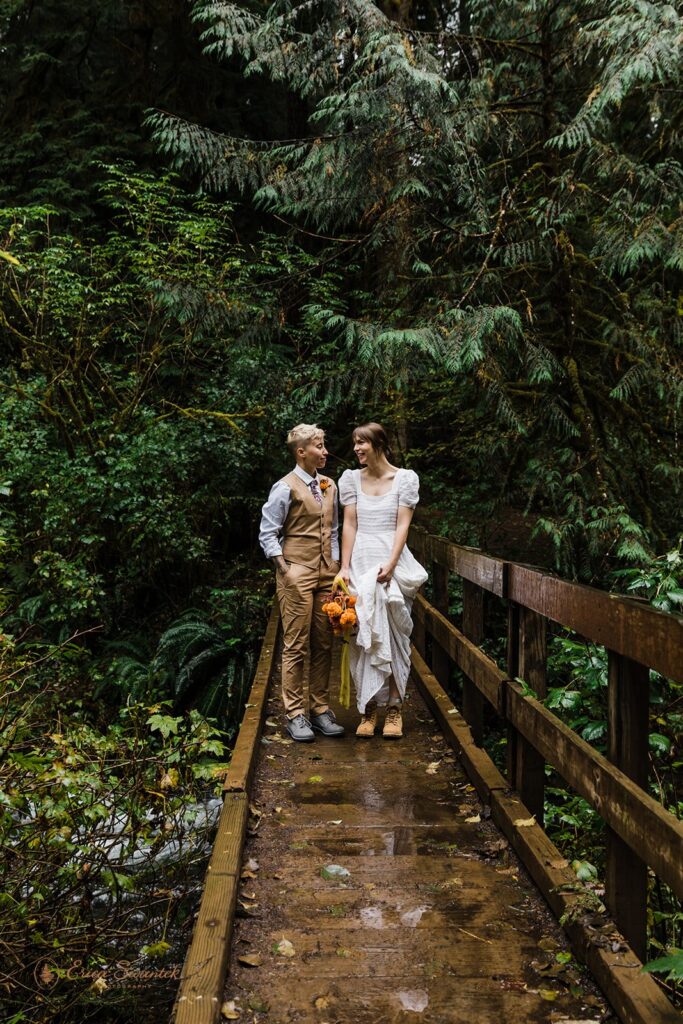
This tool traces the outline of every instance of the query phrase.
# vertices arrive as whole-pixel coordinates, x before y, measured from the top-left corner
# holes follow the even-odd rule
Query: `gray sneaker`
[[[311,724],[313,729],[326,736],[343,736],[345,731],[342,726],[337,724],[334,713],[330,710],[318,715],[311,715]]]
[[[286,720],[286,728],[293,740],[301,742],[312,742],[315,738],[309,722],[303,714],[298,714],[294,718]]]

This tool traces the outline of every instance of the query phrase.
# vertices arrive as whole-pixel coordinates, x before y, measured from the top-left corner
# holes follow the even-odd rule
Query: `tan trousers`
[[[287,574],[277,573],[277,593],[283,626],[282,695],[285,713],[289,719],[307,711],[304,693],[304,661],[310,653],[309,682],[309,695],[310,713],[317,715],[329,709],[329,682],[333,634],[327,615],[322,611],[323,597],[329,593],[338,570],[338,563],[333,563],[329,569],[322,563],[317,570],[291,562]]]

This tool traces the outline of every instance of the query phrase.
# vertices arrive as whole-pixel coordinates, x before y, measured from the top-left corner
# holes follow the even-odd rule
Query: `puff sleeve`
[[[353,471],[346,469],[338,481],[338,486],[339,498],[342,506],[353,505],[357,504],[357,498],[356,485]]]
[[[405,470],[401,473],[398,485],[398,505],[414,509],[418,503],[419,499],[419,479],[416,473],[412,470]]]

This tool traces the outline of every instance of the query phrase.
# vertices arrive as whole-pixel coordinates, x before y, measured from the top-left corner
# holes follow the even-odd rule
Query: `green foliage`
[[[88,672],[92,657],[73,644],[59,646],[16,643],[4,635],[0,641],[0,750],[0,868],[3,878],[0,919],[5,960],[2,1008],[6,1015],[21,1011],[28,1022],[71,1013],[74,1002],[81,1007],[102,994],[91,986],[94,975],[104,980],[127,964],[130,971],[145,970],[151,957],[173,952],[174,935],[193,910],[187,898],[188,880],[203,857],[212,822],[206,804],[227,753],[223,734],[195,710],[175,716],[168,704],[127,703],[105,724],[80,693],[80,675]],[[124,988],[102,1000],[119,1008],[139,1001],[139,993],[126,995]]]
[[[334,348],[335,395],[346,395],[356,408],[376,406],[378,395],[399,391],[404,401],[388,413],[397,434],[406,429],[405,406],[436,378],[459,392],[467,379],[475,418],[465,425],[467,443],[472,443],[481,416],[491,414],[506,437],[488,471],[499,479],[498,501],[523,507],[552,542],[558,567],[586,579],[608,561],[640,562],[670,536],[680,487],[673,424],[681,408],[680,332],[676,308],[681,286],[680,188],[683,175],[679,134],[669,130],[680,66],[680,15],[664,3],[561,3],[550,10],[526,0],[468,3],[458,34],[420,3],[401,22],[365,0],[350,6],[329,0],[254,8],[196,0],[194,11],[207,54],[220,61],[241,57],[247,83],[286,83],[300,111],[298,138],[285,126],[269,140],[219,132],[176,116],[154,112],[148,122],[160,151],[211,190],[250,197],[254,205],[325,237],[320,263],[337,262],[343,279],[337,301],[303,307],[326,356]],[[451,455],[447,472],[459,480],[463,464]],[[427,431],[443,432],[443,420],[425,416]],[[423,438],[411,420],[411,443],[420,451]]]
[[[8,629],[39,622],[57,640],[78,629],[125,624],[200,583],[212,583],[213,562],[230,537],[241,546],[254,540],[244,516],[252,517],[265,491],[261,475],[274,476],[281,453],[270,444],[273,432],[288,414],[288,406],[266,416],[273,390],[281,385],[286,364],[276,346],[264,348],[263,335],[276,331],[280,308],[277,287],[266,286],[272,267],[298,258],[295,249],[266,239],[261,259],[254,265],[232,234],[229,207],[187,196],[172,179],[136,173],[130,168],[108,168],[100,186],[101,202],[109,209],[113,224],[104,239],[63,235],[53,230],[48,209],[6,209],[0,216],[22,268],[6,263],[0,270],[1,333],[6,354],[0,366],[0,443],[5,453],[0,521],[14,597]]]
[[[614,571],[612,575],[615,580],[627,594],[643,598],[662,611],[675,613],[679,612],[683,603],[683,559],[680,541],[678,547],[657,558],[652,559],[642,566]]]
[[[661,973],[665,975],[665,980],[676,982],[683,982],[683,950],[674,948],[669,956],[659,958],[650,962],[643,967],[643,971],[651,973]]]

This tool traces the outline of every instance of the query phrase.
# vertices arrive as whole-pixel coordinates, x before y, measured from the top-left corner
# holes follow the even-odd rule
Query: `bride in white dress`
[[[356,428],[353,433],[354,451],[362,468],[344,471],[338,483],[339,496],[344,509],[340,575],[357,596],[358,632],[349,649],[350,670],[355,684],[358,709],[363,717],[355,734],[369,738],[375,734],[378,707],[388,707],[383,730],[384,738],[399,738],[403,735],[401,707],[410,669],[410,636],[412,629],[411,607],[415,595],[427,578],[427,573],[406,547],[408,531],[419,496],[419,481],[415,471],[395,467],[388,460],[388,445],[385,430],[378,423],[369,423]]]

